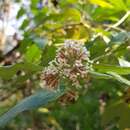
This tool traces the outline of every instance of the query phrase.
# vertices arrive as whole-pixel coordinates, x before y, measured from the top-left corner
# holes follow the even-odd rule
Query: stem
[[[112,77],[113,76],[114,79],[118,80],[118,81],[127,85],[130,86],[130,81],[117,74],[113,72],[109,72],[108,75],[109,73]]]
[[[97,72],[93,71],[89,71],[89,72],[92,76],[93,77],[99,78],[102,79],[110,79],[114,78],[110,75]]]
[[[127,11],[126,13],[119,21],[108,28],[105,30],[108,31],[112,28],[116,28],[122,24],[129,16],[130,15],[130,11]]]
[[[92,76],[93,77],[103,79],[114,79],[120,82],[121,83],[123,83],[127,85],[126,87],[128,90],[128,86],[130,86],[130,81],[117,74],[113,72],[109,72],[106,74],[93,71],[89,71],[89,72]]]
[[[118,27],[120,25],[129,17],[130,13],[130,11],[127,11],[129,12],[125,12],[127,13],[116,23],[111,27],[115,28]]]
[[[130,11],[127,11],[123,17],[116,23],[112,25],[105,29],[105,31],[109,31],[111,28],[114,29],[118,29],[118,25],[119,26],[129,17],[130,13]],[[94,36],[96,37],[93,37],[92,41],[93,41],[100,36],[101,36],[101,33],[98,33]]]

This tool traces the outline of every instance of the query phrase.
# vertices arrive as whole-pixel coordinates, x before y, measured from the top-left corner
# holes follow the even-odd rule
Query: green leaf
[[[64,94],[64,91],[62,90],[52,91],[46,90],[42,90],[33,95],[24,99],[19,103],[11,109],[6,113],[1,116],[0,119],[0,127],[2,127],[6,125],[9,121],[15,117],[20,113],[24,111],[29,110],[40,107],[41,106],[45,105],[50,102],[55,100],[59,97]]]
[[[38,49],[38,46],[34,44],[28,48],[26,49],[28,49],[25,55],[25,60],[28,62],[33,63],[37,63],[37,65],[40,61],[41,57],[41,53],[42,53],[40,49],[39,47]]]
[[[34,72],[36,72],[42,70],[42,67],[31,63],[25,63],[27,62],[23,63],[18,63],[13,65],[7,66],[0,66],[0,77],[3,79],[7,80],[11,79],[14,75],[17,75],[15,74],[19,71],[24,71],[29,73]]]
[[[78,3],[78,0],[60,0],[59,3],[62,9],[63,8],[67,6],[67,5],[74,4]]]
[[[43,53],[42,60],[41,60],[43,65],[45,66],[49,65],[47,64],[54,59],[56,54],[56,49],[57,49],[55,45],[54,44],[50,46],[48,45],[44,48]]]
[[[102,40],[98,38],[97,39],[89,43],[91,44],[90,48],[90,52],[91,58],[95,58],[99,56],[104,55],[105,51],[106,46],[107,47],[105,42],[104,41],[100,41]]]
[[[116,8],[114,9],[121,10],[127,10],[127,7],[123,0],[109,0],[110,3],[114,5],[113,6]]]
[[[81,20],[81,15],[80,11],[74,8],[69,8],[67,7],[64,9],[59,13],[57,13],[51,14],[44,19],[44,27],[47,27],[48,29],[49,23],[51,27],[52,25],[51,26],[52,22],[54,25],[54,23],[58,25],[59,27],[65,25],[63,24],[67,24],[70,23],[68,24],[73,23],[79,23]]]
[[[113,8],[113,6],[109,3],[104,0],[89,0],[90,2],[90,3],[99,5],[100,6],[104,8]]]
[[[31,22],[27,19],[25,19],[22,24],[20,28],[20,29],[24,30],[29,24]]]
[[[26,13],[24,9],[22,8],[21,8],[18,13],[17,16],[17,18],[19,18],[24,14]]]
[[[130,0],[126,0],[126,3],[127,7],[130,7]]]
[[[66,9],[63,14],[64,18],[64,20],[78,22],[80,22],[81,18],[81,16],[80,12],[76,9],[72,8],[68,8],[66,12]]]
[[[113,34],[111,38],[111,42],[118,43],[119,44],[120,43],[121,44],[125,42],[126,40],[130,38],[129,35],[130,33],[128,32],[118,32],[120,33]]]
[[[99,79],[114,79],[129,86],[130,86],[130,81],[119,75],[115,73],[111,72],[107,73],[109,74],[104,74],[92,71],[89,71],[89,73],[90,73],[92,77]]]
[[[94,64],[93,67],[97,72],[107,73],[112,72],[122,75],[126,75],[130,74],[130,67],[124,67],[111,65],[101,64]]]
[[[119,127],[120,130],[124,130],[126,128],[130,128],[130,110],[129,105],[122,100],[118,100],[114,101],[111,101],[107,107],[106,108],[104,114],[103,112],[102,121],[103,126],[110,125],[111,123],[111,125],[116,122],[116,123]]]

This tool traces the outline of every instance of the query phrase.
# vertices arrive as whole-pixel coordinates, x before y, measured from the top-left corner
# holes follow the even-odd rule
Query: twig
[[[118,29],[118,25],[119,26],[129,17],[130,13],[130,11],[127,11],[125,14],[119,21],[105,29],[105,31],[108,31],[112,28],[116,29],[117,27]]]
[[[116,23],[112,25],[105,29],[105,31],[109,31],[111,29],[118,29],[118,25],[119,26],[129,17],[130,13],[130,11],[127,11],[123,17]],[[101,36],[101,33],[97,33],[93,39],[91,40],[93,41],[100,36]]]
[[[126,12],[126,13],[118,22],[111,26],[113,28],[115,28],[122,24],[129,16],[130,15],[130,11]]]

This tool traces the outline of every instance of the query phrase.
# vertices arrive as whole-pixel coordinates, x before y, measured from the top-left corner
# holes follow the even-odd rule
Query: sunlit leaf
[[[99,72],[106,73],[110,72],[114,72],[118,74],[125,75],[126,75],[130,74],[130,67],[125,67],[110,65],[100,64],[96,64],[92,66],[96,69],[94,70],[97,70]]]
[[[90,3],[99,5],[100,6],[106,8],[113,8],[113,6],[111,4],[104,0],[89,0],[90,2]]]
[[[127,7],[124,1],[125,0],[107,0],[112,4],[114,4],[112,5],[116,8],[114,9],[121,10],[127,10]]]

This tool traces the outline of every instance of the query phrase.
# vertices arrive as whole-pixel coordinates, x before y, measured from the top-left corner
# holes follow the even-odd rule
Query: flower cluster
[[[80,86],[85,85],[86,87],[88,80],[88,69],[90,69],[90,65],[89,54],[86,48],[84,47],[82,42],[78,40],[66,40],[64,45],[60,47],[57,51],[55,59],[51,62],[50,61],[50,65],[46,68],[44,70],[42,74],[41,78],[44,83],[44,86],[46,86],[53,89],[54,88],[58,87],[60,80],[65,79],[73,86],[78,87],[82,87]]]
[[[68,92],[64,94],[64,95],[60,97],[58,101],[59,101],[59,103],[63,106],[67,105],[69,103],[73,103],[78,99],[79,95],[79,93],[75,91],[68,91]]]
[[[45,69],[41,75],[42,85],[43,86],[45,86],[49,88],[50,89],[56,89],[54,88],[58,87],[59,81],[59,73],[56,67],[52,64],[48,67],[46,68]]]

